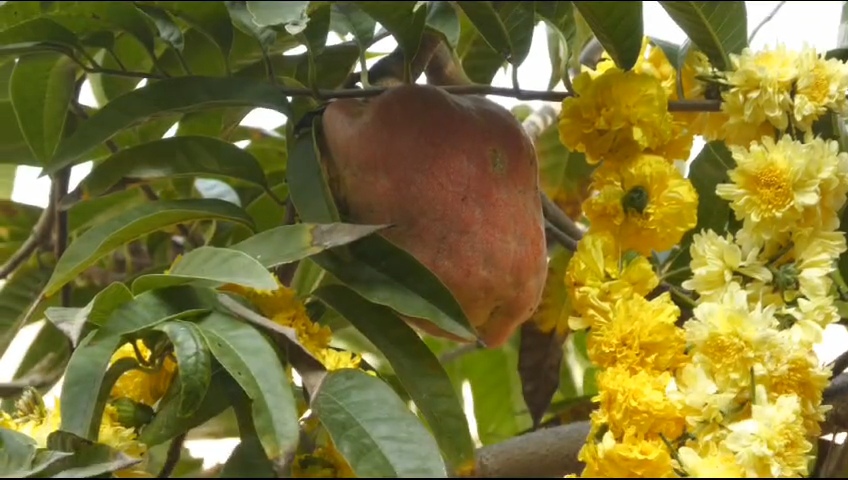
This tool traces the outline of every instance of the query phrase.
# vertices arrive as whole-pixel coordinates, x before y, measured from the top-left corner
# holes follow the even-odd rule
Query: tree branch
[[[56,208],[54,211],[55,219],[54,224],[55,230],[54,251],[56,260],[61,258],[67,247],[69,234],[68,227],[68,214],[67,210]],[[59,205],[68,192],[70,176],[70,167],[59,170],[53,177],[51,188],[53,200],[52,201],[55,205]],[[69,307],[71,302],[71,284],[64,284],[60,293],[62,307]]]
[[[55,220],[56,203],[51,195],[51,199],[34,226],[31,235],[26,239],[18,250],[12,254],[8,260],[2,265],[0,265],[0,279],[5,279],[26,262],[35,251],[49,242]]]
[[[750,44],[761,29],[765,25],[772,20],[782,7],[785,5],[786,1],[780,1],[773,9],[769,14],[765,16],[762,20],[753,30],[749,37],[748,42]]]
[[[559,426],[542,429],[495,444],[482,447],[476,451],[475,477],[494,478],[518,478],[561,477],[570,473],[581,473],[583,464],[577,460],[577,455],[584,444],[589,433],[590,425],[588,421],[582,421]]]

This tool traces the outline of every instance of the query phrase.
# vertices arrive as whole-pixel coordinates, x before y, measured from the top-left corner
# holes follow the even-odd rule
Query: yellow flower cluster
[[[222,290],[238,294],[244,297],[258,309],[262,314],[281,326],[289,327],[295,330],[299,342],[329,370],[348,368],[358,369],[362,358],[358,354],[330,348],[332,333],[331,328],[314,323],[309,317],[304,305],[296,296],[295,292],[278,282],[278,288],[272,291],[260,291],[232,284],[223,286]]]
[[[579,457],[585,464],[584,477],[793,477],[807,475],[825,409],[820,403],[831,372],[821,367],[811,347],[821,340],[824,327],[839,319],[833,301],[835,288],[830,277],[839,255],[848,250],[837,216],[848,196],[848,154],[840,153],[838,143],[812,136],[810,124],[828,111],[845,112],[845,92],[848,75],[841,63],[824,60],[807,50],[796,56],[781,49],[734,57],[734,71],[723,75],[730,87],[723,93],[725,109],[708,118],[691,116],[689,134],[710,132],[730,144],[735,164],[727,183],[717,186],[716,195],[728,202],[742,228],[722,236],[711,230],[695,233],[690,250],[692,276],[681,286],[698,294],[692,318],[679,328],[680,311],[667,293],[653,294],[660,282],[645,255],[672,247],[695,223],[697,199],[687,181],[660,167],[669,164],[649,142],[660,137],[662,115],[639,100],[655,95],[659,84],[671,99],[675,90],[696,96],[704,93],[684,68],[681,85],[655,49],[626,76],[607,62],[595,72],[583,72],[579,97],[564,101],[562,128],[585,128],[560,134],[565,144],[603,162],[593,174],[594,195],[582,207],[592,225],[569,263],[565,279],[575,316],[568,319],[571,329],[587,329],[588,356],[599,369],[591,432]],[[712,129],[720,117],[737,122],[738,131],[728,138],[728,129]],[[626,102],[608,92],[633,90],[638,83],[644,90]],[[637,120],[628,116],[636,107],[646,109]],[[649,75],[656,81],[651,86],[638,75]]]
[[[18,407],[12,415],[0,410],[0,427],[10,429],[26,435],[33,439],[39,448],[47,448],[47,439],[50,434],[60,429],[61,423],[61,411],[59,398],[53,398],[54,408],[46,407],[39,394],[34,390],[29,390],[23,394],[35,402],[29,402],[27,407],[21,409],[21,402],[16,403]],[[99,431],[98,442],[109,446],[133,458],[142,459],[146,453],[146,446],[137,440],[137,435],[134,429],[123,426],[119,420],[117,411],[115,407],[107,404],[104,410]],[[152,477],[144,470],[142,463],[113,474],[118,477]],[[34,409],[33,404],[38,405]]]
[[[174,377],[178,365],[169,354],[157,368],[153,366],[146,368],[132,369],[122,374],[115,383],[110,394],[110,399],[126,398],[152,407],[165,395]],[[153,361],[150,351],[143,342],[125,343],[112,356],[110,363],[114,363],[123,358],[133,358],[142,366],[148,365]]]

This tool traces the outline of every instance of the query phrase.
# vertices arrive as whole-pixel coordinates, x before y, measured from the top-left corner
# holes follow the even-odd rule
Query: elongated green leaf
[[[454,471],[474,459],[474,445],[460,399],[443,367],[433,353],[411,328],[392,311],[385,307],[368,302],[354,292],[340,285],[328,285],[317,290],[314,295],[347,319],[387,358],[399,380],[426,420],[449,466]]]
[[[0,28],[4,29],[16,24],[42,15],[44,2],[27,2],[5,1],[0,7]]]
[[[86,320],[93,325],[102,326],[107,322],[110,315],[118,308],[134,299],[132,293],[123,283],[117,282],[113,282],[96,295],[83,310]]]
[[[184,46],[184,38],[181,29],[167,11],[158,7],[136,3],[135,7],[145,14],[152,21],[156,27],[160,38],[174,49],[182,53]]]
[[[10,82],[10,98],[22,133],[34,155],[42,162],[46,163],[54,152],[61,139],[64,129],[69,105],[73,95],[76,67],[67,57],[53,53],[43,53],[22,56],[16,63]]]
[[[721,70],[730,68],[729,53],[739,54],[747,45],[747,13],[745,2],[739,1],[711,2],[707,1],[660,1],[659,3],[698,48],[706,54],[713,66]]]
[[[361,225],[340,223],[326,224],[301,223],[293,225],[286,225],[264,231],[230,247],[231,249],[243,252],[254,258],[267,268],[271,268],[284,264],[294,262],[332,248],[350,243],[387,227],[385,226]]]
[[[306,222],[323,223],[332,223],[339,222],[339,213],[331,191],[328,185],[327,173],[320,159],[321,154],[318,145],[318,127],[321,118],[314,118],[311,130],[296,134],[296,138],[288,143],[289,148],[287,176],[291,199],[295,206],[300,217]]]
[[[121,150],[98,164],[82,182],[78,188],[83,189],[92,197],[102,194],[122,180],[126,182],[140,182],[154,180],[168,177],[172,178],[201,176],[216,178],[229,178],[251,183],[264,188],[266,184],[265,176],[256,159],[249,153],[230,143],[210,137],[196,136],[177,136],[139,145]]]
[[[158,230],[180,223],[199,220],[215,220],[232,222],[252,227],[252,220],[238,207],[225,201],[210,199],[189,199],[187,200],[158,201],[140,205],[88,230],[71,243],[60,259],[44,292],[49,296],[53,294],[100,258],[121,245]]]
[[[268,459],[258,438],[254,435],[245,436],[242,433],[240,442],[232,452],[226,462],[221,472],[221,478],[278,478],[274,470],[274,466]],[[277,2],[260,2],[263,3],[279,3]]]
[[[355,4],[377,21],[394,36],[403,52],[407,64],[414,58],[418,51],[427,17],[427,4],[422,2],[408,1],[396,1],[391,3],[372,1],[360,1]]]
[[[61,408],[61,430],[92,440],[96,439],[106,398],[103,386],[110,359],[122,342],[120,336],[101,336],[95,341],[95,331],[84,338],[72,355],[67,368],[60,396]]]
[[[32,233],[33,228],[44,210],[36,206],[16,202],[6,199],[0,199],[0,263],[6,262],[9,257],[20,248],[21,244],[29,238]]]
[[[246,106],[273,109],[285,114],[290,113],[289,102],[280,90],[265,82],[243,78],[224,78],[188,76],[161,80],[126,94],[110,102],[78,127],[75,133],[62,142],[45,173],[53,173],[60,168],[84,161],[84,155],[122,130],[153,116],[166,113],[205,108],[216,108],[230,106]]]
[[[311,404],[312,409],[328,432],[336,447],[347,460],[357,477],[367,478],[447,478],[447,473],[436,443],[432,436],[389,386],[378,379],[357,370],[345,369],[329,373]]]
[[[204,34],[218,46],[226,64],[232,48],[234,36],[234,29],[227,9],[223,2],[170,1],[157,1],[155,5],[170,12]]]
[[[235,388],[239,388],[234,381],[220,365],[214,364],[210,383],[201,402],[193,413],[187,416],[183,416],[181,410],[183,403],[182,397],[178,394],[182,389],[179,376],[173,381],[168,392],[162,400],[154,418],[142,430],[138,440],[150,446],[165,443],[178,435],[205,423],[231,407],[231,400],[227,393],[231,385]]]
[[[310,2],[306,1],[289,1],[285,2],[269,1],[246,1],[247,8],[256,24],[260,26],[274,26],[278,25],[287,26],[291,26],[291,30],[296,31],[305,27],[309,20],[308,11]]]
[[[47,18],[36,18],[19,23],[0,32],[0,45],[9,46],[31,42],[47,45],[58,46],[60,51],[78,50],[82,50],[82,46],[74,33],[56,22]]]
[[[52,464],[47,470],[43,476],[51,478],[85,478],[94,477],[128,468],[141,462],[141,458],[134,458],[110,446],[100,443],[95,443],[85,438],[66,431],[57,430],[47,435],[47,447],[51,450],[69,453],[72,455],[66,456]]]
[[[374,235],[356,241],[343,248],[345,252],[330,250],[312,256],[312,260],[368,300],[391,308],[403,315],[427,320],[442,329],[465,339],[474,340],[476,335],[459,303],[448,289],[438,278],[411,255],[380,236]]]
[[[259,262],[250,256],[242,252],[225,248],[209,247],[199,247],[183,256],[177,264],[166,274],[151,274],[138,277],[133,283],[133,292],[137,294],[144,291],[168,286],[188,284],[214,288],[229,283],[243,286],[254,289],[267,291],[276,289],[278,285],[273,275]]]
[[[452,48],[456,47],[459,40],[461,27],[457,13],[449,1],[433,1],[429,3],[428,14],[426,21],[426,25],[445,35],[445,39]]]
[[[37,294],[46,283],[50,275],[51,268],[41,268],[33,261],[19,268],[15,273],[0,289],[0,356],[4,353],[22,327],[27,312],[36,298]],[[35,312],[31,320],[39,320],[38,316],[50,302],[42,302]]]
[[[183,317],[196,316],[211,310],[215,305],[215,291],[187,286],[175,286],[146,292],[135,297],[132,301],[124,303],[110,314],[108,319],[97,332],[98,337],[107,335],[118,336],[130,334],[152,327],[169,320]]]
[[[582,15],[599,41],[618,67],[624,70],[630,70],[635,64],[641,50],[643,35],[642,2],[630,1],[610,1],[608,2],[572,2],[575,7]]]
[[[0,129],[0,164],[6,164],[15,166],[20,165],[41,166],[42,164],[34,155],[24,139],[23,135],[20,130],[15,112],[10,101],[0,101],[0,124],[4,125],[4,129]]]
[[[33,444],[33,457],[30,463],[17,471],[11,471],[7,469],[13,464],[8,460],[4,460],[3,457],[12,457],[15,453],[9,454],[0,453],[0,478],[43,478],[45,470],[50,470],[72,454],[67,452],[60,452],[42,449],[36,450]],[[12,430],[2,429],[6,433]],[[0,440],[0,445],[4,442]]]
[[[489,46],[494,50],[504,56],[508,55],[511,51],[510,38],[506,28],[501,18],[493,5],[493,2],[487,1],[457,1],[455,5],[459,6]]]
[[[92,26],[88,27],[98,32],[102,29],[110,29],[122,31],[131,36],[144,48],[151,57],[155,57],[154,44],[154,35],[145,15],[135,8],[133,4],[128,2],[72,2],[65,1],[57,3],[58,8],[51,16],[75,31],[79,31],[71,26],[75,24],[79,25],[81,21]],[[63,22],[63,17],[67,18],[69,23]]]
[[[71,354],[70,342],[67,341],[67,337],[50,322],[44,322],[38,333],[32,341],[16,370],[13,379],[21,379],[36,372],[44,377],[58,381],[64,371]],[[54,382],[48,380],[46,384],[37,389],[41,394],[45,394],[54,387]]]
[[[188,417],[197,411],[207,394],[212,376],[212,364],[210,351],[205,339],[196,324],[189,322],[174,320],[161,325],[157,328],[167,334],[173,344],[178,366],[178,373],[180,381],[179,407],[178,414],[182,417]]]
[[[253,420],[260,440],[267,456],[273,461],[293,452],[298,443],[298,415],[291,386],[274,349],[265,337],[254,328],[231,317],[215,311],[198,324],[214,356],[238,383],[252,401]]]
[[[277,32],[271,28],[256,24],[245,3],[237,2],[226,2],[226,5],[235,26],[254,37],[261,47],[267,56],[269,48],[276,42]]]
[[[17,165],[0,164],[0,200],[7,200],[11,198],[14,188],[17,169]]]

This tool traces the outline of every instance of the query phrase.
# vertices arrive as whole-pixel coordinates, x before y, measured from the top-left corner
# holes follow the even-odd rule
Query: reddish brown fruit
[[[521,126],[509,111],[484,97],[451,95],[436,87],[423,85],[396,86],[370,100],[348,99],[332,102],[324,112],[325,158],[335,196],[348,222],[397,225],[381,234],[410,253],[442,280],[454,295],[485,344],[492,348],[502,346],[520,324],[528,320],[538,305],[546,277],[546,249],[535,148]],[[423,330],[436,336],[460,340],[423,320],[406,319]]]

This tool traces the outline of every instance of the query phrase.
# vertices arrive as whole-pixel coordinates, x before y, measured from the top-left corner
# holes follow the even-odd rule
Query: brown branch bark
[[[477,449],[475,477],[482,478],[560,478],[569,473],[581,473],[583,464],[577,460],[577,455],[585,442],[589,432],[589,422],[583,421],[550,428],[542,429],[492,445]]]

